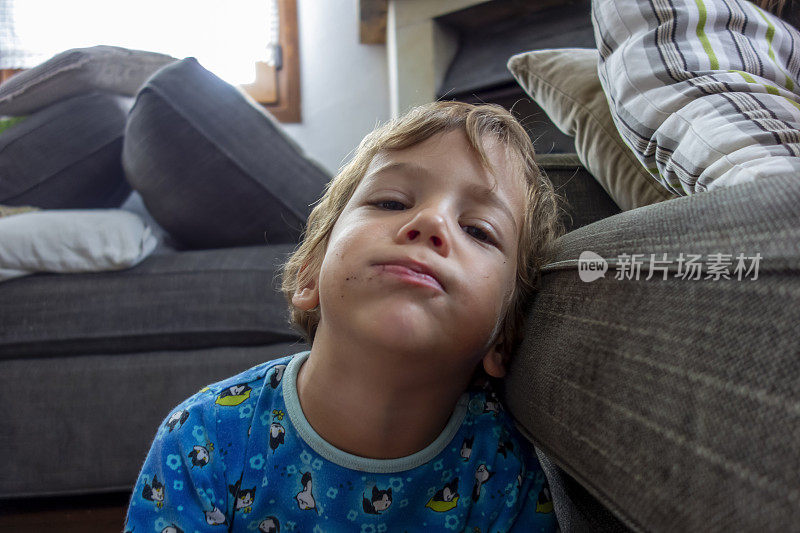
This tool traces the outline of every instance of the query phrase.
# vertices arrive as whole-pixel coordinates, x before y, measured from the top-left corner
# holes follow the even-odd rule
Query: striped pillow
[[[648,171],[668,189],[679,194],[688,194],[787,173],[800,176],[800,32],[781,20],[744,0],[594,0],[592,15],[600,58],[599,73],[618,131]]]

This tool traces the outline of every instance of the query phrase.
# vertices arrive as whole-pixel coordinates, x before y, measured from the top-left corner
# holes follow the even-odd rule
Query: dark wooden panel
[[[510,20],[524,18],[557,6],[565,6],[571,4],[575,0],[492,0],[492,1],[479,4],[454,12],[443,15],[437,19],[437,21],[462,31],[467,30],[479,30],[488,26]]]
[[[437,96],[466,93],[483,87],[498,85],[513,81],[513,77],[505,66],[512,55],[536,49],[576,47],[581,48],[596,48],[591,20],[591,0],[560,1],[553,7],[554,1],[541,3],[537,2],[523,3],[527,10],[520,6],[517,0],[496,0],[438,18],[437,22],[451,28],[458,36],[458,50],[438,91]],[[533,9],[530,4],[543,5],[549,5],[549,9]]]
[[[573,138],[562,133],[552,122],[543,110],[528,96],[516,82],[511,82],[503,85],[491,87],[470,93],[464,93],[457,95],[449,95],[445,100],[456,100],[474,104],[481,103],[495,103],[511,111],[527,131],[533,142],[537,154],[564,153],[575,153]]]

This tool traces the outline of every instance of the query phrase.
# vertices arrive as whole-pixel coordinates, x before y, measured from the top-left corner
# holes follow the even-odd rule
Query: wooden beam
[[[278,0],[280,24],[279,39],[282,49],[282,63],[281,68],[277,70],[277,80],[278,104],[261,104],[282,123],[301,123],[299,48],[299,36],[297,18],[297,0]]]
[[[359,0],[360,44],[386,44],[386,29],[388,0]]]
[[[25,69],[0,69],[0,83],[1,83],[7,80],[17,73],[18,73]]]

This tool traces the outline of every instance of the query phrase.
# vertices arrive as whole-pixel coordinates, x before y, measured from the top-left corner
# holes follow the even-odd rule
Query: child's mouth
[[[431,275],[421,272],[416,271],[409,267],[397,264],[380,264],[376,266],[380,272],[388,274],[412,285],[430,288],[440,292],[444,292],[442,285]]]

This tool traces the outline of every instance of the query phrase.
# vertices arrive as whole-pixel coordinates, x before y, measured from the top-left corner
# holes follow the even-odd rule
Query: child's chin
[[[371,320],[376,328],[386,329],[392,331],[399,331],[404,334],[408,334],[418,330],[425,330],[433,327],[435,323],[439,321],[439,312],[426,302],[408,301],[390,299],[382,303],[378,303],[369,311]]]
[[[422,313],[418,310],[410,309],[403,311],[397,311],[390,309],[384,309],[370,318],[370,335],[376,340],[388,346],[399,348],[404,347],[416,349],[429,348],[441,340],[441,329],[436,327],[436,320],[427,313]]]

